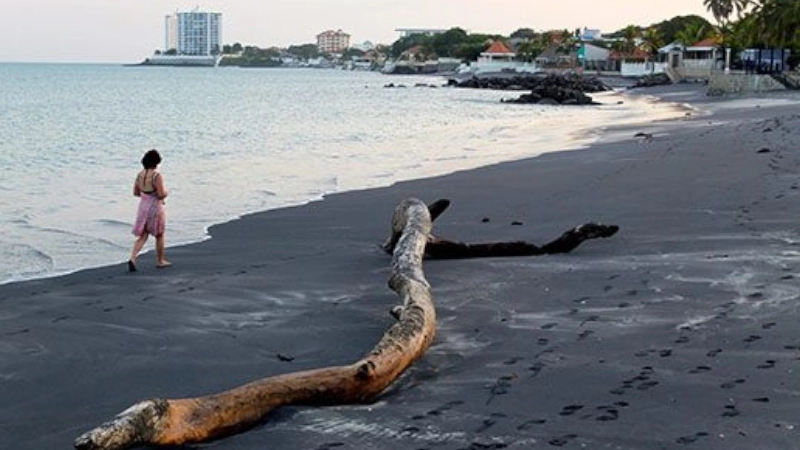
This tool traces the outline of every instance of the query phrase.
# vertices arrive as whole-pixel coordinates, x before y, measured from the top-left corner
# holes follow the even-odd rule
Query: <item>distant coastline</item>
[[[219,64],[220,58],[216,56],[169,55],[153,55],[136,64],[130,64],[134,66],[174,66],[197,67],[215,67]]]

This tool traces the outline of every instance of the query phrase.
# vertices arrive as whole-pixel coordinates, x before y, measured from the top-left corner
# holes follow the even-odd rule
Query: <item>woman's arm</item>
[[[156,190],[156,193],[159,198],[163,200],[168,196],[168,192],[164,183],[162,174],[158,173],[154,178],[154,182]]]
[[[138,197],[141,196],[141,190],[138,181],[138,175],[134,183],[133,190],[133,195]]]

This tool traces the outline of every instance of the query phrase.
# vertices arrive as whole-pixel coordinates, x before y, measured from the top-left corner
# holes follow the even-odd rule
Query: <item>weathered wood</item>
[[[431,219],[429,220],[432,222],[436,220],[450,205],[450,201],[446,199],[440,199],[428,205],[428,208]],[[393,226],[390,236],[382,246],[382,247],[387,253],[392,254],[403,230],[395,230]]]
[[[415,199],[407,199],[397,206],[392,221],[392,234],[399,234],[394,248],[389,285],[402,300],[402,305],[394,309],[399,321],[389,328],[371,352],[360,360],[350,365],[317,369],[270,377],[223,392],[202,397],[182,399],[157,399],[140,402],[125,410],[112,420],[78,437],[73,444],[78,450],[117,450],[143,445],[179,445],[202,442],[243,431],[263,421],[270,411],[284,405],[323,405],[371,402],[426,351],[435,335],[436,319],[434,304],[422,267],[423,257],[431,228],[431,214],[424,203]]]
[[[615,225],[606,225],[595,223],[588,223],[576,227],[565,232],[558,238],[540,247],[534,244],[525,241],[478,243],[471,244],[462,242],[448,240],[431,235],[426,248],[425,257],[429,259],[455,259],[489,257],[501,257],[530,256],[561,253],[567,253],[573,250],[586,240],[613,236],[618,231],[619,227]]]
[[[615,225],[606,225],[598,223],[586,223],[566,231],[558,238],[542,246],[524,241],[494,242],[484,243],[467,243],[445,239],[429,233],[424,256],[429,259],[461,259],[468,258],[530,256],[561,253],[567,253],[573,250],[586,240],[610,237],[617,233],[619,227]],[[441,215],[450,205],[450,201],[446,199],[441,199],[429,204],[429,210],[433,221]],[[388,253],[392,253],[399,238],[399,232],[393,231],[382,247]]]

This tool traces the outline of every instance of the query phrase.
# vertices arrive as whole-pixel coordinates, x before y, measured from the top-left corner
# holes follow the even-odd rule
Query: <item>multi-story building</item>
[[[196,9],[190,12],[178,12],[165,18],[165,46],[167,51],[174,49],[177,55],[200,56],[206,56],[218,54],[221,50],[221,13],[201,12]]]
[[[349,47],[350,35],[339,29],[338,31],[328,30],[317,35],[317,44],[318,50],[322,53],[341,53]]]

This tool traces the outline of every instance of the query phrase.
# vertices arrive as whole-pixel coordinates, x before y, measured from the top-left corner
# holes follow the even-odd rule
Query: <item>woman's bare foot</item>
[[[173,264],[172,263],[166,260],[161,260],[163,261],[158,262],[156,267],[160,269],[169,267]]]

